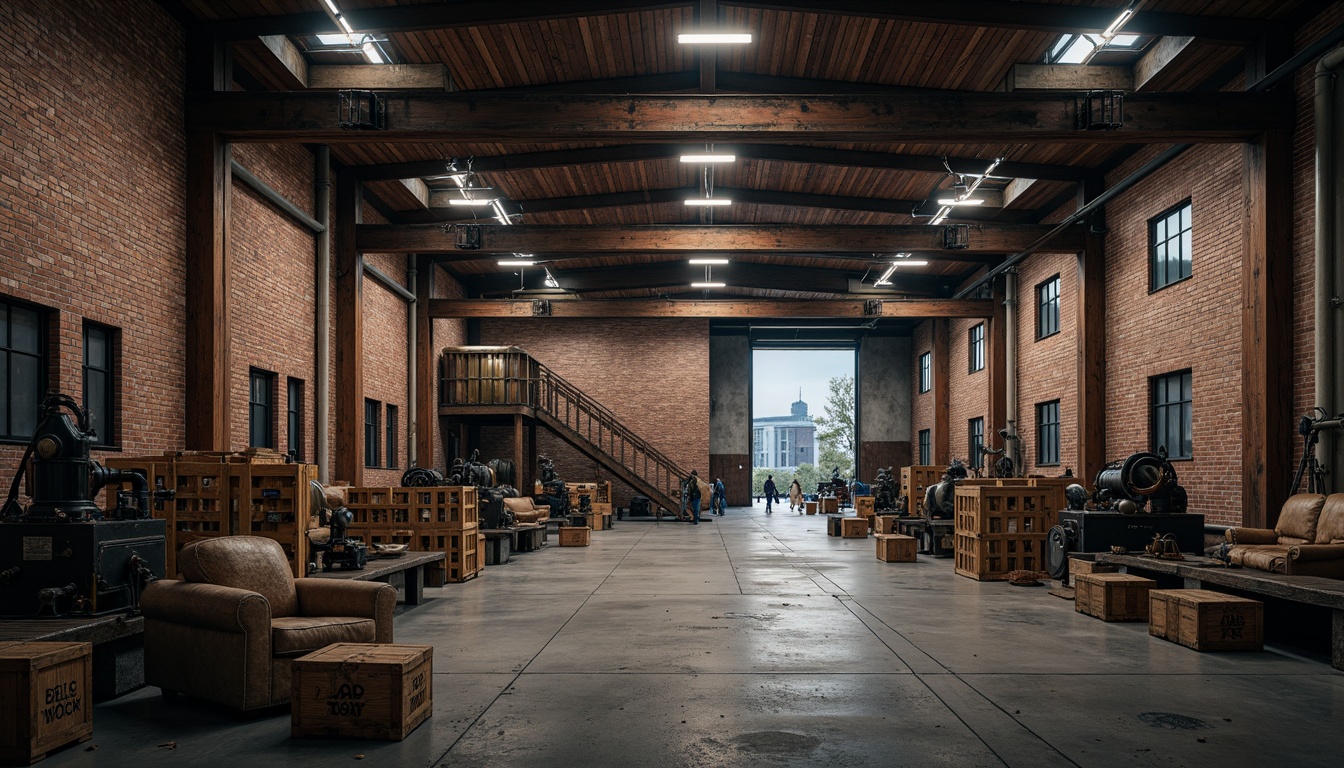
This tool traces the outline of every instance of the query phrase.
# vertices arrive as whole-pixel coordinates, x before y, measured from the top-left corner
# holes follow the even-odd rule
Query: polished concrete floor
[[[829,538],[820,518],[739,508],[699,526],[626,522],[594,535],[591,548],[547,548],[489,568],[478,580],[427,592],[432,600],[397,617],[396,640],[434,645],[434,716],[401,743],[291,739],[286,714],[241,721],[215,708],[181,700],[169,706],[150,688],[96,707],[94,741],[54,754],[45,765],[136,765],[332,766],[358,758],[380,765],[433,766],[1087,766],[1340,765],[1344,746],[1344,676],[1322,661],[1273,648],[1262,653],[1201,654],[1149,636],[1143,624],[1108,624],[1081,615],[1044,589],[980,583],[954,575],[950,560],[923,558],[913,565],[877,562],[872,541]]]

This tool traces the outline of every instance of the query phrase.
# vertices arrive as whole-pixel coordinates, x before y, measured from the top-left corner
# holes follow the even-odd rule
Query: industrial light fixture
[[[727,198],[718,198],[706,197],[704,198],[689,198],[684,201],[686,206],[703,206],[707,207],[728,206],[732,205],[732,200]]]
[[[520,266],[524,267],[529,266],[534,266],[536,262],[530,259],[501,259],[497,262],[499,266]]]
[[[725,265],[730,263],[729,259],[717,258],[693,258],[688,260],[688,263],[692,265]]]
[[[494,198],[454,198],[449,200],[449,204],[455,206],[465,206],[480,207],[491,206],[496,202]]]
[[[971,197],[972,192],[966,183],[964,177],[958,177],[951,190],[951,196],[940,197],[937,201],[940,206],[971,206],[984,204],[984,199]]]
[[[683,44],[745,44],[753,42],[751,33],[731,32],[692,32],[678,34],[678,43]]]
[[[1102,38],[1108,41],[1115,36],[1127,21],[1134,15],[1135,11],[1136,2],[1131,2],[1121,13],[1101,34]]]
[[[556,279],[549,270],[549,268],[543,267],[545,275],[544,285],[548,288],[558,288],[560,287]]]
[[[324,0],[332,15],[339,16],[341,12],[333,0]]]
[[[909,259],[910,253],[897,253],[896,257],[877,280],[874,285],[878,286],[891,285],[890,279],[900,266],[927,266],[929,262],[925,260]]]
[[[694,282],[690,284],[692,288],[722,288],[726,287],[726,283],[718,282]]]
[[[343,15],[338,15],[336,19],[338,23],[347,35],[353,36],[355,34],[353,29],[349,23]]]
[[[735,162],[736,156],[732,154],[716,153],[704,153],[700,154],[686,154],[680,156],[680,162],[685,163],[707,164],[712,163],[728,163]]]
[[[372,64],[383,64],[387,63],[375,43],[371,41],[365,41],[361,47],[366,56]]]

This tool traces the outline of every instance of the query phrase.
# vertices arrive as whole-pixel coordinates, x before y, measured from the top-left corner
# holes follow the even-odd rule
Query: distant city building
[[[815,436],[816,428],[805,402],[801,400],[801,390],[800,399],[791,405],[791,413],[787,416],[764,417],[753,419],[753,466],[780,469],[795,470],[800,464],[816,464]]]

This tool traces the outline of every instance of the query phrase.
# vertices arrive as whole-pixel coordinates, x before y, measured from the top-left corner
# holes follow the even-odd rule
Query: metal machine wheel
[[[1052,579],[1062,580],[1068,577],[1069,570],[1069,553],[1073,544],[1074,537],[1071,530],[1061,525],[1057,525],[1050,528],[1047,534],[1045,558],[1046,569]]]

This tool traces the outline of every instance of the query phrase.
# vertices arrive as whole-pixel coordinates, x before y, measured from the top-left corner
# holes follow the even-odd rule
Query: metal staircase
[[[522,414],[534,419],[633,488],[650,498],[651,502],[679,514],[680,483],[688,473],[621,422],[615,414],[518,347],[451,347],[444,349],[440,361],[439,411],[441,418],[457,419]]]

